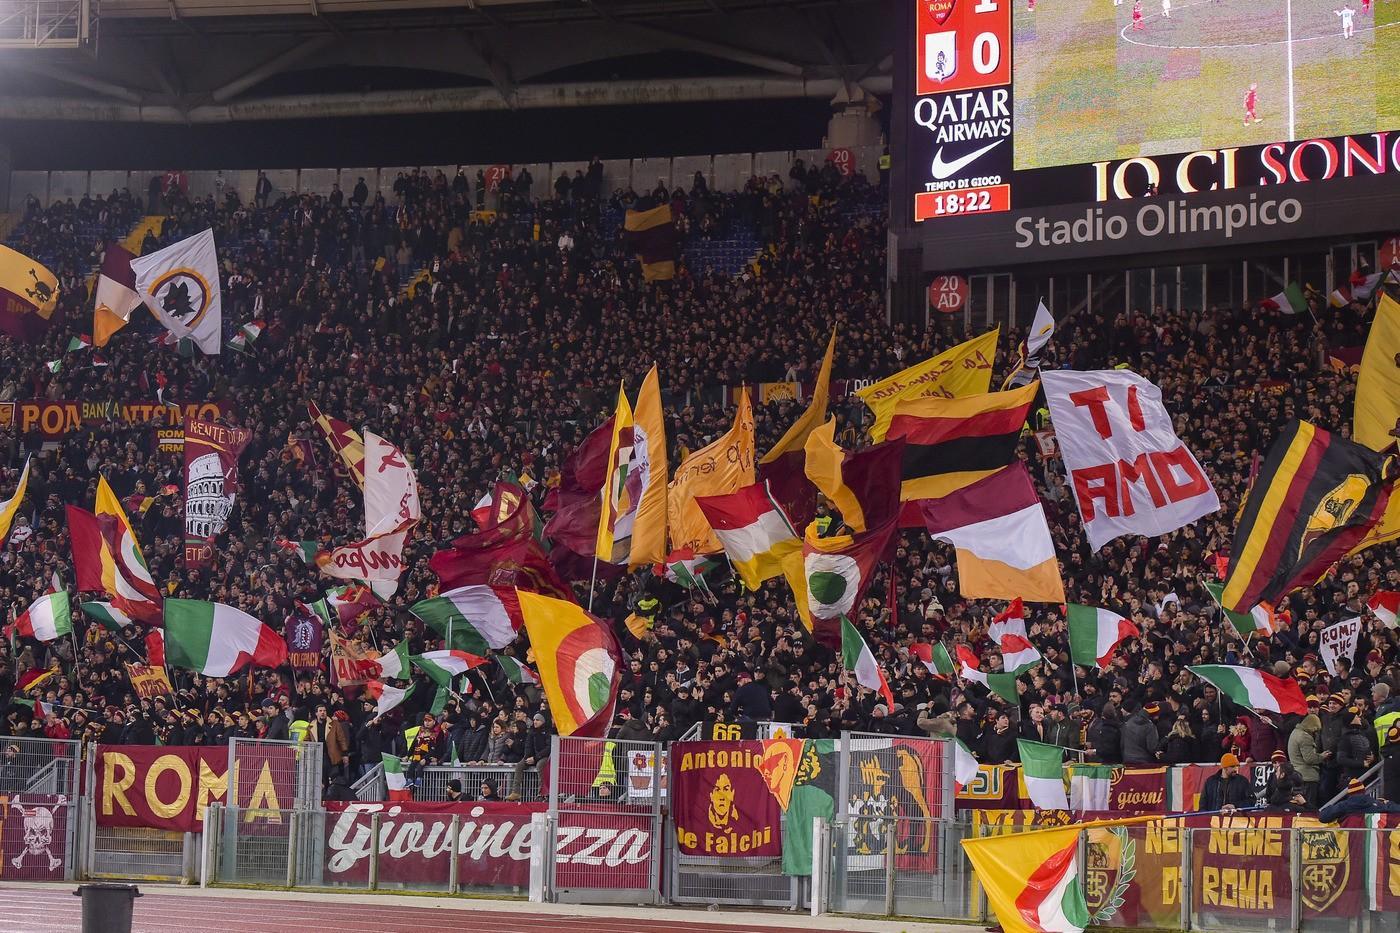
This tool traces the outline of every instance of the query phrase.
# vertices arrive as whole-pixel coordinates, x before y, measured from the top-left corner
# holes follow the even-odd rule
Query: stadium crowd
[[[90,505],[99,471],[128,502],[149,567],[165,594],[231,603],[274,627],[333,583],[276,541],[344,542],[358,536],[360,492],[312,428],[306,402],[398,443],[418,470],[424,515],[405,553],[409,567],[394,598],[364,614],[347,632],[379,649],[407,638],[414,653],[441,646],[406,607],[437,591],[428,556],[471,529],[470,509],[508,471],[536,477],[535,505],[584,436],[606,418],[619,379],[634,389],[654,360],[660,366],[673,464],[729,427],[726,385],[813,377],[831,327],[839,328],[835,378],[886,376],[971,335],[953,315],[922,329],[885,323],[885,233],[879,188],[826,170],[797,168],[790,178],[753,179],[741,192],[713,192],[703,183],[641,193],[600,190],[601,171],[558,180],[551,200],[530,200],[527,187],[486,192],[483,179],[405,174],[387,191],[300,197],[186,200],[177,189],[160,193],[167,219],[146,250],[213,226],[224,267],[225,333],[256,317],[268,327],[249,353],[187,358],[151,343],[155,322],[139,319],[100,350],[62,351],[92,320],[86,282],[108,239],[121,239],[144,213],[131,194],[30,208],[9,243],[49,264],[62,282],[60,313],[41,343],[0,338],[0,398],[221,400],[229,422],[251,429],[236,508],[208,571],[184,568],[181,495],[182,455],[157,451],[150,428],[102,425],[71,432],[46,451],[40,436],[0,428],[0,492],[11,494],[27,453],[36,458],[22,519],[0,554],[0,590],[14,613],[44,592],[55,572],[72,586],[64,504]],[[1326,347],[1361,345],[1369,322],[1359,305],[1290,317],[1253,306],[1085,312],[1059,322],[1045,365],[1089,369],[1125,364],[1160,386],[1178,432],[1211,476],[1223,508],[1195,525],[1153,540],[1121,538],[1091,554],[1056,457],[1043,457],[1028,431],[1021,447],[1047,509],[1070,601],[1117,610],[1140,628],[1107,671],[1071,667],[1061,606],[1030,606],[1026,625],[1047,662],[1018,681],[1019,705],[933,673],[908,650],[913,642],[965,643],[995,668],[986,627],[1005,604],[961,598],[951,549],[906,530],[854,619],[877,655],[896,698],[892,709],[844,675],[840,657],[806,637],[782,578],[749,593],[724,570],[711,575],[709,599],[646,573],[600,580],[594,612],[613,623],[627,657],[614,736],[674,740],[696,722],[781,721],[819,737],[851,731],[957,735],[986,763],[1015,761],[1018,735],[1083,750],[1089,759],[1115,763],[1266,762],[1282,754],[1279,803],[1317,805],[1384,756],[1392,794],[1400,783],[1400,640],[1363,606],[1376,589],[1400,590],[1396,547],[1377,546],[1277,607],[1287,623],[1275,636],[1243,642],[1201,587],[1226,552],[1254,458],[1295,415],[1347,435],[1355,377],[1328,367]],[[78,638],[0,645],[0,695],[57,662],[62,672],[36,691],[52,713],[9,702],[0,733],[127,743],[214,744],[236,735],[323,739],[326,771],[342,787],[390,750],[421,764],[454,760],[536,764],[548,753],[549,719],[537,687],[513,685],[494,664],[470,675],[473,688],[433,717],[426,698],[376,719],[373,703],[331,684],[329,673],[258,670],[220,682],[173,669],[174,697],[138,700],[121,664],[144,654],[140,641],[75,618]],[[687,260],[672,283],[645,284],[620,235],[622,208],[669,199],[686,248],[745,227],[770,246],[737,276]],[[1192,663],[1246,663],[1299,680],[1314,712],[1271,722],[1244,711],[1184,670]],[[1340,677],[1327,674],[1317,657],[1320,628],[1356,614],[1366,616],[1360,648]],[[759,450],[767,450],[801,409],[793,402],[755,407]],[[845,443],[856,444],[870,415],[855,398],[832,400]],[[1002,334],[994,384],[1001,384],[1021,333]],[[640,641],[623,622],[633,612],[654,620]]]

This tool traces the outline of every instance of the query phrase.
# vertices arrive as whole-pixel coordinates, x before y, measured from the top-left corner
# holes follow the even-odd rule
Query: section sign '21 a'
[[[1011,207],[1012,133],[1010,0],[916,0],[915,33],[915,86],[912,173],[916,185],[914,220],[1008,211]]]

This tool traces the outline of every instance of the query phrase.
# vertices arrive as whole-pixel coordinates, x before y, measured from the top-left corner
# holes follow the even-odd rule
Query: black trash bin
[[[134,899],[142,895],[135,885],[115,883],[84,883],[73,893],[82,898],[82,933],[130,933],[132,927]]]

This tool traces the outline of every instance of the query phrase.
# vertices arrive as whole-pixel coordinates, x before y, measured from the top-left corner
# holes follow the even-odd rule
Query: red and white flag
[[[1096,551],[1121,535],[1161,536],[1219,510],[1219,498],[1195,457],[1178,438],[1157,386],[1129,370],[1079,372],[1063,370],[1042,373],[1042,383],[1072,490],[1091,548]]]
[[[1396,628],[1400,618],[1400,592],[1388,591],[1378,591],[1368,599],[1367,605],[1371,612],[1381,620],[1387,628]]]

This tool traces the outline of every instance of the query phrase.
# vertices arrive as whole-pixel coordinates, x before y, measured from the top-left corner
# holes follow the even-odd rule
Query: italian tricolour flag
[[[417,686],[412,684],[407,688],[398,688],[373,679],[364,686],[364,696],[376,701],[376,717],[380,717],[402,704],[410,697]]]
[[[404,773],[402,758],[388,753],[381,753],[381,758],[384,770],[386,786],[390,800],[411,799],[411,795],[407,785],[407,779]]]
[[[227,677],[251,663],[260,667],[278,667],[286,661],[287,651],[283,637],[251,615],[224,604],[186,599],[165,599],[164,604],[164,627],[167,661],[171,666],[193,670],[212,677]]]
[[[1299,314],[1308,311],[1308,305],[1302,289],[1296,282],[1290,282],[1284,290],[1274,296],[1262,300],[1261,305],[1266,308],[1280,311],[1287,314]]]
[[[23,614],[16,619],[13,630],[19,635],[29,637],[45,642],[54,640],[72,632],[71,615],[67,591],[45,595],[34,601]]]
[[[452,679],[476,667],[486,663],[486,659],[460,650],[435,650],[412,658],[413,663],[440,687],[449,687]]]
[[[376,678],[407,679],[410,674],[410,659],[407,640],[401,640],[392,651],[383,653],[372,662],[377,665]]]
[[[1225,665],[1200,665],[1187,667],[1191,672],[1212,684],[1236,703],[1255,711],[1307,714],[1307,705],[1301,689],[1294,679],[1285,680],[1249,667]]]
[[[959,739],[954,737],[955,779],[959,789],[969,785],[976,777],[979,770],[979,765],[971,749]]]
[[[1031,931],[1035,933],[1081,933],[1089,925],[1090,917],[1082,889],[1077,861],[1080,827],[1071,826],[1049,830],[1032,831],[964,840],[962,844],[1002,928],[1008,931]]]
[[[1069,803],[1065,790],[1063,775],[1064,748],[1057,746],[1018,738],[1017,745],[1023,769],[1022,775],[1028,795],[1037,809],[1068,809]]]
[[[1138,629],[1128,620],[1106,609],[1074,604],[1069,604],[1067,616],[1072,661],[1076,664],[1106,669],[1118,644],[1125,639],[1139,634]]]
[[[525,684],[538,685],[539,679],[535,672],[511,656],[498,654],[495,658],[511,683],[519,685]]]
[[[1012,674],[1019,674],[1042,661],[1042,654],[1024,637],[1017,634],[1005,634],[1000,641],[1000,647],[1002,654],[1003,670]]]
[[[842,616],[842,656],[845,669],[854,673],[858,684],[865,688],[877,691],[881,694],[889,711],[893,711],[894,699],[876,659],[861,635],[849,619]]]

